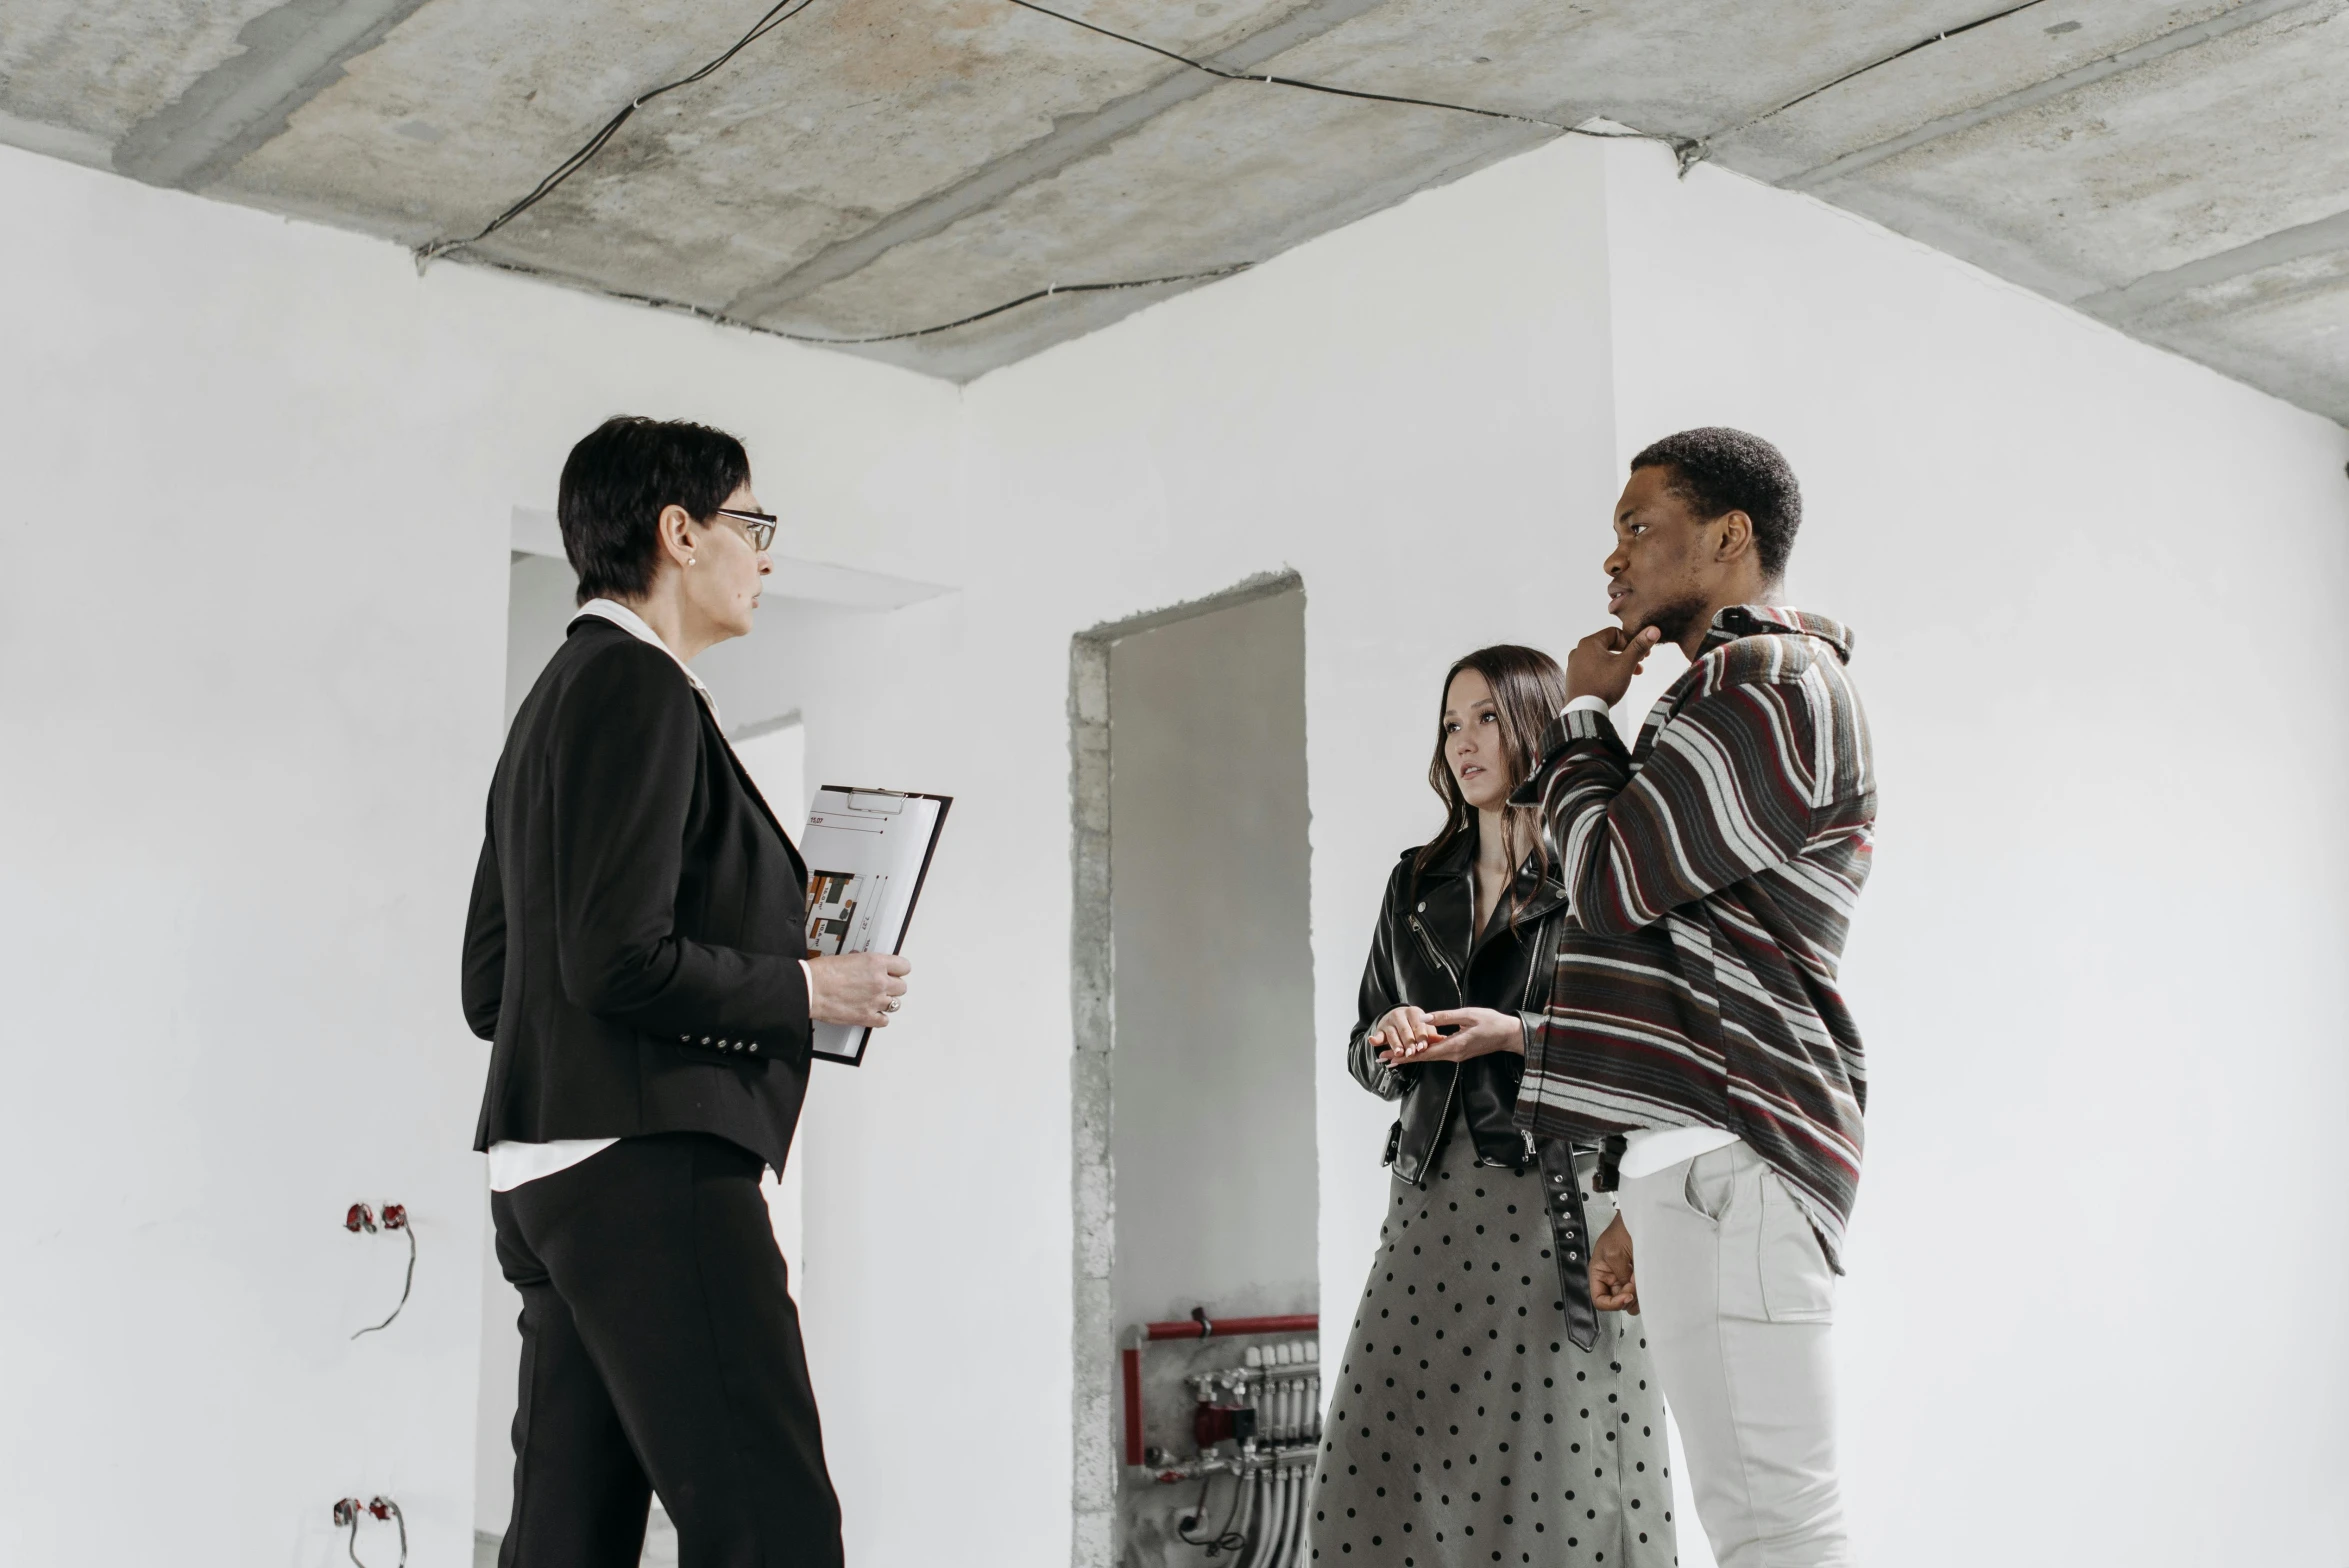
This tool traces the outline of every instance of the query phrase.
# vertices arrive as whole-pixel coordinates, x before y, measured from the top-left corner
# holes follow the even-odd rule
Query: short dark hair
[[[603,596],[637,600],[650,590],[658,559],[657,519],[666,505],[677,504],[696,520],[708,520],[750,476],[748,455],[737,437],[701,424],[616,415],[574,445],[559,479],[558,520],[566,554],[578,578],[577,603]]]
[[[1705,519],[1736,510],[1743,510],[1753,522],[1756,549],[1765,578],[1774,583],[1782,578],[1802,517],[1799,483],[1782,453],[1771,442],[1729,427],[1699,427],[1670,435],[1647,446],[1630,462],[1630,471],[1659,466],[1670,471],[1669,487]]]

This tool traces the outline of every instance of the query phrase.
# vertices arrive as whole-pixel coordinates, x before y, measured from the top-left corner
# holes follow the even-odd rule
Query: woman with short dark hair
[[[500,1568],[634,1568],[656,1489],[677,1529],[684,1563],[841,1564],[840,1523],[788,1282],[760,1188],[762,1168],[783,1168],[806,1090],[813,1021],[884,1027],[905,991],[905,960],[876,953],[806,958],[803,861],[731,752],[709,693],[687,662],[712,645],[752,630],[775,520],[759,509],[741,442],[702,425],[619,417],[580,440],[563,469],[558,514],[582,609],[516,715],[493,780],[465,942],[462,1001],[473,1029],[493,1043],[475,1147],[487,1152],[497,1260],[523,1300],[513,1508]]]
[[[1613,1217],[1606,1196],[1587,1189],[1596,1153],[1533,1140],[1514,1125],[1523,1014],[1545,1005],[1567,893],[1549,872],[1533,813],[1506,803],[1535,766],[1545,726],[1568,700],[1561,668],[1539,650],[1504,644],[1470,653],[1447,672],[1430,782],[1447,809],[1438,835],[1404,854],[1390,877],[1364,978],[1348,1065],[1366,1089],[1402,1104],[1387,1145],[1392,1182],[1386,1220],[1333,1389],[1314,1486],[1310,1538],[1314,1559],[1419,1568],[1489,1568],[1490,1563],[1666,1568],[1676,1560],[1663,1409],[1636,1320],[1592,1310],[1587,1275],[1590,1237]],[[1462,1059],[1444,1059],[1463,1036],[1484,1047]]]

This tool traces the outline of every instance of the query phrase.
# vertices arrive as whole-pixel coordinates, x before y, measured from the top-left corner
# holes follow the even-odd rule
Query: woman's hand
[[[1384,1015],[1365,1037],[1366,1043],[1383,1065],[1394,1066],[1401,1064],[1403,1052],[1412,1045],[1435,1038],[1435,1031],[1428,1022],[1428,1015],[1418,1008],[1406,1005],[1394,1008]]]
[[[1524,1052],[1521,1020],[1516,1015],[1485,1008],[1458,1008],[1424,1014],[1427,1031],[1417,1043],[1406,1043],[1394,1059],[1395,1064],[1432,1061],[1459,1061],[1497,1052]],[[1435,1033],[1448,1027],[1456,1031],[1447,1035]]]
[[[816,957],[807,960],[811,983],[809,1000],[811,1019],[820,1023],[878,1028],[888,1025],[908,987],[903,977],[910,973],[910,963],[897,955],[864,953]]]

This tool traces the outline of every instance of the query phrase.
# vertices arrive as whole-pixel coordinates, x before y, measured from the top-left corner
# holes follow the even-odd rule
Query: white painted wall
[[[456,1010],[458,936],[500,722],[510,507],[549,495],[567,445],[603,416],[626,407],[723,421],[763,453],[762,496],[854,528],[875,512],[922,508],[943,491],[953,391],[918,379],[457,267],[421,279],[398,249],[0,149],[0,344],[0,979],[6,1127],[0,1157],[0,1560],[14,1565],[347,1563],[327,1516],[336,1497],[389,1492],[406,1509],[418,1568],[469,1560],[483,1175],[469,1145],[485,1055]],[[408,1203],[422,1251],[413,1302],[384,1334],[347,1338],[398,1295],[399,1242],[346,1235],[339,1219],[356,1199]],[[385,1562],[389,1529],[361,1539],[362,1556]]]
[[[421,1564],[450,1559],[466,1522],[480,1174],[466,1147],[481,1062],[453,1007],[455,937],[497,725],[508,506],[544,503],[569,440],[621,405],[693,414],[744,432],[772,510],[835,522],[851,559],[963,590],[882,618],[796,606],[704,663],[730,714],[805,712],[809,777],[949,791],[958,801],[911,944],[913,1000],[862,1069],[819,1072],[806,1127],[807,1333],[854,1560],[882,1568],[1063,1562],[1069,1497],[1068,638],[1076,630],[1294,566],[1306,585],[1322,1277],[1342,1309],[1374,1239],[1386,1111],[1347,1080],[1337,1057],[1382,876],[1437,815],[1422,780],[1442,668],[1483,640],[1565,643],[1595,622],[1605,512],[1630,449],[1686,422],[1742,421],[1785,444],[1811,495],[1796,589],[1856,625],[1886,783],[1883,847],[1848,965],[1876,1066],[1871,1153],[1843,1313],[1853,1510],[1865,1556],[1881,1563],[2314,1561],[2349,1533],[2344,1228],[2318,1162],[2347,1091],[2338,1017],[2345,704],[2320,628],[2349,585],[2349,435],[1856,222],[1707,169],[1680,183],[1642,149],[1560,145],[1499,166],[956,392],[896,374],[454,268],[419,281],[396,250],[0,153],[0,198],[17,224],[0,295],[8,533],[0,590],[0,864],[10,1117],[0,1244],[14,1260],[0,1355],[0,1558],[49,1564],[127,1558],[103,1530],[126,1488],[151,1499],[190,1562],[327,1561],[326,1503],[382,1487],[414,1501]],[[382,1291],[375,1249],[334,1227],[354,1197],[411,1201],[427,1251],[405,1335],[341,1340]]]

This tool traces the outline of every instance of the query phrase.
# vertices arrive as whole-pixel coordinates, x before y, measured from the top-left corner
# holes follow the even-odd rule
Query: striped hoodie
[[[1839,623],[1790,609],[1748,604],[1719,612],[1697,660],[1649,711],[1635,750],[1627,753],[1604,711],[1571,710],[1551,726],[1542,765],[1514,800],[1541,806],[1546,839],[1572,896],[1547,1009],[1527,1018],[1527,1062],[1517,1101],[1517,1123],[1534,1134],[1585,1140],[1638,1129],[1704,1126],[1735,1132],[1775,1170],[1807,1212],[1836,1268],[1861,1166],[1865,1080],[1862,1046],[1836,980],[1850,913],[1870,868],[1876,798],[1866,718],[1845,672],[1852,637]]]

